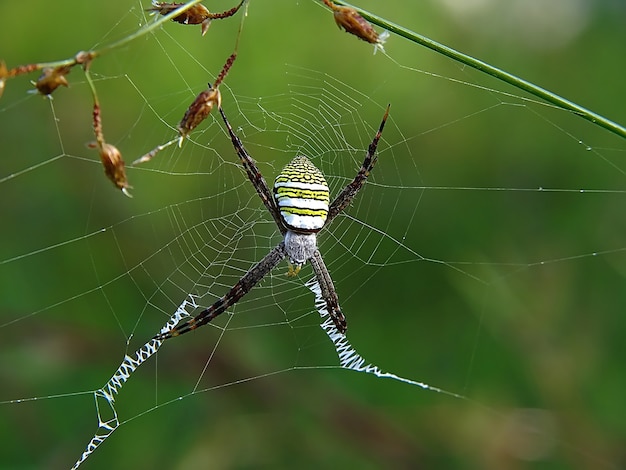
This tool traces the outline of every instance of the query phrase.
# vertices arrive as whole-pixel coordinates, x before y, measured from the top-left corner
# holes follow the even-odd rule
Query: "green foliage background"
[[[246,99],[279,97],[294,84],[297,67],[310,77],[325,72],[366,95],[361,119],[375,127],[387,102],[392,103],[392,121],[386,142],[403,144],[393,149],[393,166],[381,162],[354,216],[394,236],[406,235],[405,244],[417,252],[411,262],[376,266],[353,260],[330,265],[350,328],[350,340],[363,355],[380,367],[467,397],[461,399],[338,369],[291,371],[199,394],[137,417],[158,399],[193,387],[215,343],[215,331],[171,343],[147,373],[132,378],[118,404],[121,418],[138,417],[123,425],[86,463],[84,468],[252,468],[256,467],[461,468],[621,468],[626,462],[625,289],[625,142],[571,115],[532,104],[491,107],[510,99],[448,78],[521,96],[519,92],[395,36],[385,46],[394,62],[336,28],[328,11],[312,1],[251,1],[236,63],[228,77],[224,105],[235,125],[247,127]],[[54,93],[57,127],[47,100],[26,94],[28,79],[10,80],[0,101],[0,193],[4,225],[0,247],[0,423],[0,468],[68,468],[79,455],[96,428],[93,399],[88,393],[17,404],[6,401],[97,389],[107,380],[122,358],[155,333],[165,319],[144,298],[176,268],[164,245],[180,231],[167,209],[148,218],[142,215],[185,201],[222,193],[220,201],[189,205],[189,221],[232,213],[254,197],[235,165],[215,172],[215,157],[235,158],[217,120],[205,135],[212,152],[189,145],[183,159],[153,161],[158,172],[130,169],[135,198],[127,201],[102,175],[96,153],[85,148],[91,136],[91,96],[80,69],[70,72],[71,87]],[[623,78],[626,10],[621,2],[585,2],[587,24],[567,42],[557,43],[557,27],[570,20],[550,12],[555,33],[531,34],[531,19],[520,16],[515,24],[499,5],[474,17],[456,20],[440,2],[362,1],[361,7],[550,89],[616,121],[625,123]],[[145,105],[147,101],[172,125],[232,51],[239,20],[215,22],[204,39],[198,29],[166,24],[167,36],[157,31],[95,61],[92,72],[107,79],[97,82],[107,139],[121,146],[128,162],[172,135]],[[81,49],[93,49],[136,31],[140,3],[134,1],[30,3],[16,2],[0,2],[0,56],[9,66],[68,58]],[[311,350],[298,350],[288,332],[272,328],[238,334],[219,344],[201,388],[223,384],[299,364],[334,364],[321,332]],[[257,153],[253,149],[262,132],[245,136],[268,179],[285,163],[262,151],[285,144],[269,135]],[[248,241],[250,263],[278,240]],[[116,236],[63,243],[112,225]],[[602,190],[594,193],[513,191],[540,188]],[[126,270],[159,249],[145,272]],[[270,322],[273,305],[250,310]],[[233,6],[221,0],[206,5],[214,12]],[[339,246],[332,246],[327,259],[345,256]],[[229,184],[237,187],[232,198],[222,195]],[[339,165],[345,177],[355,170],[349,165]],[[61,247],[19,258],[59,243]],[[395,192],[384,187],[423,188]],[[507,191],[462,190],[489,187]],[[40,168],[9,177],[40,163]]]

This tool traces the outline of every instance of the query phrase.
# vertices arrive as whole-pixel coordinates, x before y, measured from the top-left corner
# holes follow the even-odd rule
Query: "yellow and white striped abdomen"
[[[288,229],[298,232],[317,232],[323,227],[327,218],[329,206],[329,188],[321,171],[307,158],[303,156],[297,156],[286,166],[276,178],[274,185],[274,195],[283,221]]]

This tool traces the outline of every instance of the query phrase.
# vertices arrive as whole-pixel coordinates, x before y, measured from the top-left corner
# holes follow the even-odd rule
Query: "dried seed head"
[[[222,69],[216,79],[213,85],[213,88],[217,89],[224,80],[237,57],[237,52],[235,51],[229,56],[224,65]],[[210,84],[209,87],[210,89]]]
[[[92,148],[104,146],[105,142],[102,126],[102,122],[101,111],[98,101],[95,101],[92,115],[93,117],[93,121],[92,125],[96,139],[96,144],[90,145]]]
[[[38,79],[34,84],[39,93],[45,96],[49,95],[53,92],[60,86],[69,86],[66,76],[72,69],[68,66],[62,66],[57,68],[47,67],[42,70],[42,73]]]
[[[0,61],[0,97],[2,96],[5,86],[6,79],[8,78],[8,70],[4,61]]]
[[[106,176],[112,181],[115,186],[123,192],[127,197],[133,197],[128,191],[131,187],[128,183],[125,171],[125,164],[120,151],[114,146],[105,142],[99,149],[100,156]],[[96,148],[98,143],[93,143],[89,145]]]
[[[40,64],[32,64],[22,65],[9,69],[8,70],[4,61],[0,61],[0,97],[2,96],[5,86],[6,82],[9,78],[13,78],[17,76],[30,73],[41,69]]]
[[[97,141],[87,144],[91,148],[97,148],[99,152],[101,161],[103,165],[105,173],[109,180],[128,197],[133,197],[128,191],[131,187],[128,183],[125,171],[125,163],[119,150],[114,146],[105,142],[102,126],[101,110],[97,99],[94,104],[93,113],[93,130]]]
[[[221,107],[221,95],[219,91],[219,86],[227,75],[237,56],[236,51],[229,56],[217,77],[213,86],[209,82],[208,89],[199,94],[188,108],[177,128],[180,134],[179,144],[181,145],[184,138],[208,116],[212,110],[214,106]]]
[[[390,34],[386,31],[379,35],[370,23],[366,20],[353,8],[343,6],[339,6],[328,0],[322,0],[326,5],[333,10],[334,17],[335,21],[339,28],[348,32],[367,42],[375,45],[374,54],[379,48],[384,52],[383,44]]]
[[[182,140],[205,119],[208,117],[214,106],[221,107],[221,95],[218,88],[213,88],[209,83],[209,89],[203,91],[199,94],[188,108],[177,128],[180,134],[180,142],[182,145]]]
[[[208,84],[208,88],[200,93],[189,106],[177,127],[179,134],[178,138],[156,147],[131,163],[133,165],[148,162],[159,152],[177,141],[181,147],[184,140],[202,121],[206,119],[215,106],[221,109],[221,95],[219,91],[219,86],[225,78],[233,64],[236,58],[236,51],[229,56],[217,77],[213,85]],[[99,109],[94,108],[94,130],[97,137],[101,128],[99,117]],[[237,9],[243,4],[243,0],[236,9]]]
[[[207,19],[211,17],[210,11],[202,4],[197,4],[176,16],[172,20],[181,24],[200,24]],[[153,1],[152,3],[152,7],[145,11],[154,12],[164,16],[186,4],[184,3],[173,3]]]
[[[202,35],[204,36],[208,30],[211,20],[227,18],[234,15],[243,4],[243,0],[239,5],[229,10],[219,13],[211,13],[203,4],[197,4],[176,16],[172,20],[181,24],[192,25],[200,24],[202,27]],[[157,13],[163,16],[168,14],[185,4],[183,3],[173,3],[153,1],[152,8],[145,10]]]

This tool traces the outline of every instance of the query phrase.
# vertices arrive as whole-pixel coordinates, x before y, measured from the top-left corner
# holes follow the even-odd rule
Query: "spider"
[[[345,334],[347,327],[346,319],[341,311],[333,282],[315,242],[317,234],[348,206],[362,187],[377,161],[376,150],[389,113],[388,105],[377,132],[369,146],[361,167],[354,178],[329,205],[329,188],[321,171],[305,156],[296,156],[275,179],[273,194],[253,159],[247,152],[234,131],[221,107],[219,109],[235,150],[241,161],[249,179],[274,220],[284,239],[238,281],[230,291],[192,319],[177,326],[168,332],[154,336],[158,340],[163,340],[186,333],[206,324],[235,304],[243,297],[286,257],[289,263],[288,275],[295,276],[307,261],[311,264],[331,318],[339,332]]]

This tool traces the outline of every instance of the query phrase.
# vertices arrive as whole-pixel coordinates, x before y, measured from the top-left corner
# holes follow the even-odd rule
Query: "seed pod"
[[[180,143],[194,129],[210,114],[214,106],[221,107],[221,95],[218,89],[212,87],[209,83],[209,88],[201,92],[189,106],[177,128],[181,137]]]
[[[62,66],[57,68],[47,67],[42,70],[42,73],[38,79],[34,84],[39,93],[45,96],[49,96],[53,92],[60,86],[68,87],[69,85],[66,76],[72,69],[68,66]]]
[[[128,191],[128,189],[132,188],[128,183],[125,171],[125,164],[120,151],[114,146],[105,142],[99,150],[101,161],[103,165],[105,173],[109,180],[128,197],[133,197]],[[97,146],[97,144],[90,144],[90,146]]]
[[[93,111],[93,128],[96,139],[96,142],[92,142],[87,145],[91,148],[97,148],[99,152],[100,158],[104,168],[104,172],[111,182],[127,196],[133,197],[128,191],[131,187],[128,183],[125,171],[125,163],[119,150],[114,146],[105,142],[102,126],[101,111],[98,101],[95,101]]]
[[[134,161],[133,160],[132,165],[148,162],[159,152],[168,147],[177,141],[181,147],[184,140],[202,121],[206,119],[215,106],[221,109],[221,95],[219,91],[219,85],[222,83],[236,59],[237,53],[233,52],[228,58],[217,77],[213,85],[208,84],[208,88],[200,93],[189,106],[177,127],[179,134],[179,138],[158,146]],[[94,112],[94,129],[97,137],[98,133],[96,124],[99,119],[99,111],[97,117]]]
[[[374,54],[379,48],[384,52],[383,44],[390,34],[386,31],[379,35],[370,23],[361,16],[354,8],[336,5],[331,0],[322,0],[333,12],[335,21],[339,28],[367,42],[375,45]]]
[[[178,23],[188,25],[202,25],[202,35],[204,36],[208,30],[211,20],[227,18],[234,15],[242,5],[244,0],[242,0],[239,5],[229,10],[219,13],[211,13],[203,4],[197,4],[192,7],[171,19]],[[153,1],[152,7],[145,11],[155,12],[163,16],[168,14],[185,4],[183,3],[173,3]]]
[[[4,61],[0,61],[0,98],[2,95],[5,87],[6,79],[7,77],[8,79],[8,71],[6,65]]]

